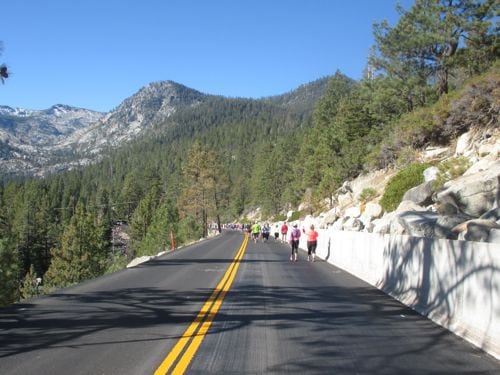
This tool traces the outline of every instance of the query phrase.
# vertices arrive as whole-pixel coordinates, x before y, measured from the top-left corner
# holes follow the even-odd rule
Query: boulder
[[[426,211],[408,211],[397,213],[396,218],[397,222],[404,228],[403,234],[419,237],[427,237],[429,238],[434,237],[434,230],[438,218],[438,214],[434,212]]]
[[[339,207],[342,208],[348,207],[353,205],[352,204],[354,203],[354,197],[352,193],[348,193],[344,194],[339,194],[337,198]]]
[[[425,208],[417,204],[412,201],[407,201],[403,200],[399,205],[397,209],[396,208],[396,212],[416,211],[425,211]]]
[[[453,232],[453,228],[460,224],[465,222],[471,219],[471,217],[467,217],[462,215],[447,215],[443,216],[438,216],[437,220],[435,224],[434,233],[434,237],[439,238],[448,239],[452,239],[456,240],[458,237],[458,233]]]
[[[499,156],[500,152],[500,142],[495,142],[497,143],[489,144],[483,144],[479,146],[478,150],[478,154],[480,157],[493,156],[491,157],[496,158]]]
[[[408,234],[405,227],[402,224],[398,219],[399,218],[395,217],[390,222],[389,232],[387,233],[392,234],[401,235]]]
[[[343,229],[349,231],[361,231],[364,229],[364,225],[361,220],[358,219],[353,217],[349,217],[345,222],[343,226]]]
[[[390,221],[383,218],[379,219],[377,219],[372,221],[370,224],[371,232],[374,233],[385,234],[389,234],[390,232]]]
[[[429,147],[423,151],[422,154],[422,158],[424,161],[427,160],[432,160],[446,156],[449,152],[449,148],[447,147]]]
[[[376,203],[370,202],[368,203],[367,203],[363,212],[362,216],[367,217],[369,217],[373,219],[377,219],[383,216],[383,209],[380,204]]]
[[[483,242],[488,242],[490,235],[490,231],[493,229],[500,229],[500,225],[493,221],[489,220],[478,219],[474,219],[465,222],[458,225],[452,229],[453,232],[458,233],[458,239],[461,240]],[[496,233],[492,234],[493,238]]]
[[[420,206],[427,206],[433,203],[432,197],[433,195],[433,181],[429,181],[422,184],[412,188],[405,193],[403,197],[403,201],[411,201],[415,203]]]
[[[374,220],[379,219],[383,214],[383,210],[381,206],[376,203],[370,202],[366,204],[366,205],[364,210],[362,214],[359,218],[362,222],[364,226],[364,230],[368,232],[372,232],[374,230],[375,226]]]
[[[465,155],[470,152],[472,148],[471,143],[471,137],[470,133],[464,133],[458,138],[456,147],[455,152],[455,156]]]
[[[444,216],[455,216],[459,214],[459,210],[455,203],[452,201],[446,202],[448,201],[441,201],[436,203],[438,214]]]
[[[344,181],[344,182],[340,188],[338,190],[339,194],[342,194],[353,193],[353,191],[351,185],[349,181]]]
[[[325,227],[333,224],[338,218],[339,217],[337,208],[334,208],[325,213],[321,221],[320,225]]]
[[[436,180],[439,173],[439,169],[438,168],[433,166],[428,168],[423,172],[424,180],[426,182],[432,181]]]
[[[344,216],[352,218],[358,218],[361,216],[361,212],[359,207],[357,206],[353,206],[355,207],[350,207],[347,209],[346,210]]]
[[[390,233],[392,221],[395,215],[395,211],[390,213],[386,213],[382,218],[373,220],[372,223],[373,226],[372,231],[373,233],[388,234]]]
[[[439,206],[455,206],[458,212],[474,217],[479,217],[493,208],[497,205],[497,196],[499,191],[500,161],[497,161],[492,167],[479,173],[464,175],[459,178],[445,184],[445,189],[437,193],[435,199]]]
[[[495,161],[484,159],[480,159],[482,160],[475,161],[471,166],[463,175],[464,176],[474,175],[475,174],[489,170],[491,168],[495,168],[495,163],[496,165],[497,161]]]
[[[498,222],[500,219],[500,207],[496,207],[488,211],[482,215],[481,215],[480,219],[488,220]]]
[[[345,219],[342,217],[341,217],[333,223],[332,228],[332,229],[337,230],[343,230],[343,227]]]
[[[370,233],[372,233],[375,227],[375,224],[371,220],[367,222],[363,221],[362,220],[364,227],[363,231]]]

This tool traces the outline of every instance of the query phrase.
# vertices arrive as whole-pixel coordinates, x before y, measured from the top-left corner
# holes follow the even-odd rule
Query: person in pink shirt
[[[305,233],[307,241],[308,257],[308,261],[310,261],[314,262],[315,258],[315,254],[317,246],[317,239],[319,235],[315,228],[313,224],[311,224],[310,228],[306,231],[303,227],[303,232]]]

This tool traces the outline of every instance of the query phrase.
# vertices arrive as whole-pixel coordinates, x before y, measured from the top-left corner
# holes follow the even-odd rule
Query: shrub
[[[294,211],[288,220],[289,221],[295,221],[300,219],[301,213],[300,211]]]
[[[176,234],[177,235],[176,240],[176,246],[193,240],[197,240],[203,237],[203,228],[200,224],[194,217],[190,216],[186,216],[179,222],[179,226],[178,230]]]
[[[400,171],[390,179],[385,189],[384,194],[380,202],[385,211],[390,212],[395,210],[401,202],[406,191],[424,182],[423,171],[431,166],[426,163],[422,164],[413,164]]]
[[[108,267],[105,272],[106,274],[116,272],[122,269],[126,268],[127,265],[130,259],[125,255],[121,255],[117,254],[118,255],[112,255],[112,256],[108,261]]]
[[[359,200],[364,203],[369,201],[376,197],[377,193],[375,189],[370,187],[368,188],[364,188],[359,196]]]
[[[25,277],[21,284],[20,288],[21,300],[26,300],[38,295],[39,293],[37,278],[33,265],[30,265],[29,272],[25,276]]]
[[[427,108],[418,108],[413,111],[402,116],[399,120],[395,133],[395,140],[397,140],[397,149],[400,150],[408,146],[415,148],[422,147],[427,144],[432,137],[432,133],[435,126],[434,117],[431,109]]]
[[[463,174],[471,165],[470,160],[463,156],[453,158],[446,160],[442,162],[437,166],[438,172],[437,179],[434,181],[433,186],[434,190],[439,190],[446,182],[457,178]]]
[[[403,168],[416,162],[417,158],[417,151],[413,148],[408,146],[404,146],[401,150],[398,151],[397,159],[395,163],[398,168]]]

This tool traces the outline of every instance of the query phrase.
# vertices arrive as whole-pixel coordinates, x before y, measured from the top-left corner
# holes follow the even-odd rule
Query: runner
[[[307,231],[303,228],[303,232],[305,233],[307,240],[308,257],[308,261],[310,261],[314,262],[315,260],[315,253],[317,246],[317,239],[319,234],[318,233],[315,229],[314,225],[312,223],[310,227]]]
[[[287,222],[284,222],[281,227],[282,241],[285,242],[286,242],[287,233],[288,231],[288,227],[286,223]]]
[[[264,241],[267,241],[269,238],[271,228],[270,227],[268,223],[265,223],[262,228],[262,236]]]
[[[261,228],[260,224],[256,222],[252,227],[252,229],[251,229],[255,244],[257,241],[259,237],[261,229]]]
[[[290,242],[292,250],[292,255],[291,253],[290,261],[292,261],[297,262],[298,258],[298,251],[299,241],[301,234],[300,230],[297,228],[297,224],[294,224],[290,234]]]

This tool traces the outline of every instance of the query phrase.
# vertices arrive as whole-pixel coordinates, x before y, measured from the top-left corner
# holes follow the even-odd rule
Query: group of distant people
[[[301,231],[295,223],[290,229],[285,221],[280,228],[279,224],[275,224],[274,229],[274,237],[277,241],[281,236],[281,241],[290,243],[291,251],[290,261],[294,262],[298,262],[298,250],[300,238],[303,233],[306,237],[307,241],[308,256],[307,260],[313,262],[315,261],[316,250],[317,246],[317,240],[319,235],[312,223],[307,230],[304,226]],[[260,238],[263,241],[268,241],[271,229],[268,223],[264,223],[262,226],[257,222],[252,225],[248,224],[241,229],[246,230],[252,237],[256,244]]]
[[[252,225],[248,224],[243,227],[244,232],[246,228],[246,230],[252,237],[255,243],[260,239],[262,239],[262,241],[268,241],[271,230],[271,229],[268,223],[264,223],[262,226],[257,222]]]

